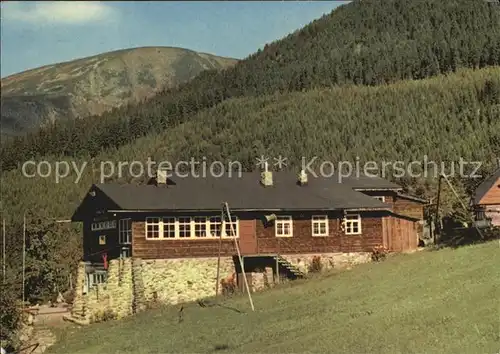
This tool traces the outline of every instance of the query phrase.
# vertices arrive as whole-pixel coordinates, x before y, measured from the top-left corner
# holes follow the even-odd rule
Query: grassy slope
[[[61,341],[48,353],[149,352],[204,353],[213,352],[216,346],[228,345],[229,349],[221,352],[253,353],[257,352],[376,353],[496,353],[500,347],[498,300],[499,296],[498,270],[500,266],[497,241],[486,244],[432,252],[426,251],[411,255],[397,255],[383,263],[362,265],[350,271],[307,281],[298,281],[280,288],[254,295],[255,313],[240,314],[223,308],[201,308],[192,303],[184,309],[185,320],[178,324],[176,307],[152,310],[121,321],[96,324],[72,334],[68,331],[61,333]],[[243,296],[227,301],[226,305],[245,310],[249,310],[248,299]]]
[[[458,160],[459,156],[473,161],[480,160],[486,161],[500,149],[489,142],[490,137],[500,134],[500,120],[487,121],[475,114],[480,107],[477,92],[487,79],[499,81],[500,67],[477,70],[465,70],[456,74],[417,81],[407,81],[376,87],[348,87],[254,98],[233,99],[198,114],[188,122],[165,132],[151,134],[119,148],[105,151],[96,157],[94,166],[99,167],[101,161],[111,161],[117,165],[119,161],[130,162],[136,160],[146,162],[149,156],[156,161],[172,161],[189,160],[193,155],[199,162],[204,155],[209,159],[241,161],[254,168],[255,157],[264,154],[270,156],[287,155],[289,165],[300,163],[300,156],[325,158],[332,161],[351,160],[357,155],[377,161],[390,161],[414,159],[421,160],[426,153],[430,160],[443,156],[448,160]],[[51,217],[68,218],[92,183],[92,170],[90,160],[53,157],[44,157],[54,165],[54,161],[74,161],[78,167],[87,162],[82,179],[77,184],[75,172],[56,184],[53,176],[49,178],[24,178],[20,169],[4,173],[2,193],[5,209],[10,216],[21,215],[25,210],[46,211]],[[99,181],[99,172],[93,181]],[[457,139],[459,135],[468,139]]]

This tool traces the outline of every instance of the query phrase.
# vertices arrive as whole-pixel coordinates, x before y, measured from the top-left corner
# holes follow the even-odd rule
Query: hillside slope
[[[361,265],[351,270],[312,280],[297,281],[280,288],[254,294],[255,313],[251,311],[246,295],[224,301],[224,305],[246,313],[238,313],[222,307],[202,308],[195,303],[184,306],[184,321],[178,324],[178,306],[151,310],[129,319],[93,325],[75,332],[63,332],[55,346],[46,353],[99,353],[103,352],[182,353],[435,353],[496,353],[500,345],[498,326],[498,300],[500,289],[497,279],[500,262],[497,241],[481,245],[396,256],[381,263]]]
[[[12,135],[36,128],[40,125],[60,119],[98,115],[111,109],[125,104],[138,102],[152,96],[160,90],[177,86],[190,80],[204,70],[221,69],[234,65],[236,60],[192,51],[186,49],[166,47],[143,47],[109,52],[94,56],[38,68],[3,78],[1,83],[2,97],[2,134]]]
[[[61,145],[54,144],[70,131],[77,133],[85,130],[87,142],[93,141],[90,149],[79,141],[69,142],[64,146],[64,154],[74,156],[89,154],[93,155],[106,147],[118,147],[151,131],[162,131],[188,119],[195,113],[229,98],[269,94],[276,92],[289,92],[339,85],[361,84],[374,85],[405,79],[421,79],[441,73],[453,72],[462,67],[477,68],[500,64],[500,7],[481,0],[389,0],[385,1],[359,0],[339,7],[330,14],[319,19],[281,40],[268,45],[261,51],[240,62],[231,69],[220,72],[206,71],[178,89],[164,91],[145,103],[134,107],[126,107],[104,115],[98,120],[85,120],[35,134],[27,139],[14,142],[11,147],[2,151],[2,169],[14,168],[19,162],[27,160],[30,156],[61,153]],[[111,144],[110,137],[117,137]]]
[[[185,123],[162,132],[144,132],[145,136],[117,149],[109,149],[96,154],[92,162],[89,155],[76,159],[59,155],[39,157],[35,161],[50,161],[53,171],[49,177],[24,177],[20,168],[3,173],[3,204],[5,212],[14,217],[28,210],[36,213],[42,210],[49,216],[63,219],[68,218],[82,199],[92,182],[109,181],[144,183],[148,176],[132,177],[128,164],[136,160],[146,165],[148,157],[157,162],[169,161],[173,164],[193,158],[197,161],[239,161],[247,172],[256,168],[256,158],[262,154],[272,157],[287,156],[287,168],[298,170],[303,156],[308,161],[317,156],[316,169],[322,161],[338,162],[346,160],[354,163],[358,156],[360,162],[375,161],[380,168],[382,162],[398,162],[425,161],[444,161],[444,172],[450,173],[453,161],[482,161],[485,166],[500,154],[500,67],[477,70],[464,70],[452,75],[375,87],[358,86],[318,90],[301,93],[279,94],[256,98],[231,99],[212,108],[201,112]],[[404,178],[403,183],[417,189],[411,192],[431,196],[435,172],[429,167],[429,177],[420,179]],[[66,178],[55,179],[54,170],[56,161],[65,161],[84,170],[79,178],[72,166]],[[62,149],[71,142],[85,145],[87,132],[67,136],[55,143]],[[110,144],[121,137],[110,134],[107,138]],[[25,169],[28,175],[37,173],[32,165]],[[385,177],[390,178],[395,170],[387,169]],[[463,172],[470,173],[474,165],[467,165]],[[418,166],[413,166],[413,173],[419,173]],[[118,163],[125,163],[120,172]],[[134,168],[132,174],[137,174],[139,170]]]

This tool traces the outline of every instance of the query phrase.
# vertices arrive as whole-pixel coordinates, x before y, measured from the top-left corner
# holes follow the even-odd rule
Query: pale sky
[[[84,57],[119,49],[147,46],[167,46],[180,47],[218,55],[242,59],[268,43],[281,38],[324,14],[330,13],[334,8],[348,1],[291,1],[261,2],[257,1],[183,2],[152,1],[122,2],[75,1],[61,2],[1,1],[1,77],[36,67]]]

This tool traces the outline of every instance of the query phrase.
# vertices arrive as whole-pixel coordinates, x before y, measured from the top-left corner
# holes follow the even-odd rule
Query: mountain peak
[[[234,65],[238,60],[176,47],[138,47],[116,50],[69,61],[43,66],[6,77],[1,81],[2,97],[2,133],[11,135],[31,130],[57,119],[98,115],[113,108],[145,99],[166,88],[171,88],[190,80],[204,70],[218,70]]]

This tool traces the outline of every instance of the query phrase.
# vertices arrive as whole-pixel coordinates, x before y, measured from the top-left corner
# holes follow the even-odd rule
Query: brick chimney
[[[268,164],[269,163],[265,162],[264,170],[265,171],[261,172],[261,181],[260,179],[261,184],[265,187],[268,187],[273,185],[273,179],[272,172],[268,171]]]
[[[156,184],[159,185],[167,185],[167,169],[158,168],[156,172]]]
[[[302,186],[307,184],[308,182],[308,177],[304,170],[302,169],[298,175],[298,184]]]

